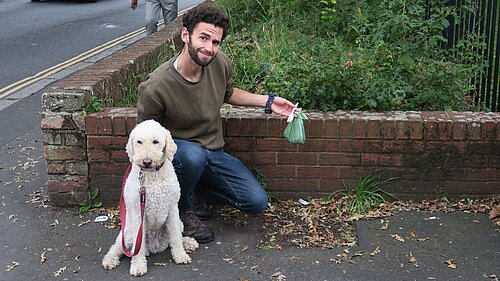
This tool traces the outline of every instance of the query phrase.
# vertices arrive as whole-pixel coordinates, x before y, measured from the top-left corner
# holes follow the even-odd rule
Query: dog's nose
[[[149,168],[152,164],[152,160],[150,159],[144,159],[142,162],[144,167],[147,168]]]

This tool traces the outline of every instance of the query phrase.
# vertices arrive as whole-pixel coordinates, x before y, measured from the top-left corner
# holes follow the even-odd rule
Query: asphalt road
[[[119,0],[100,0],[96,2],[89,2],[74,0],[51,0],[39,2],[31,2],[27,0],[0,0],[0,89],[74,57],[91,49],[129,33],[144,28],[144,1],[140,1],[137,9],[133,12],[129,7],[129,1]],[[0,99],[0,146],[5,144],[39,126],[41,107],[41,90],[48,85],[122,48],[143,37],[144,33],[138,36],[86,61],[19,90]],[[203,1],[199,0],[179,0],[179,12]]]

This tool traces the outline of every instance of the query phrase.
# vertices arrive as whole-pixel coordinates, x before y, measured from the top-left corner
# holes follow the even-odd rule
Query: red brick
[[[86,152],[83,147],[75,146],[58,146],[46,145],[44,148],[44,158],[47,160],[86,160],[87,158]]]
[[[466,152],[467,148],[467,144],[464,142],[448,141],[444,142],[440,141],[428,141],[430,142],[426,142],[425,149],[430,152],[439,153],[447,153],[462,154]]]
[[[381,138],[381,120],[379,119],[368,119],[367,122],[367,133],[366,137],[369,139],[374,139]]]
[[[323,121],[324,123],[324,132],[323,136],[326,138],[338,138],[339,136],[338,130],[339,126],[339,119],[337,118],[334,119],[328,118]]]
[[[471,121],[467,122],[467,136],[466,136],[468,140],[477,140],[481,139],[481,124],[479,121],[473,120],[475,121]]]
[[[88,191],[88,185],[87,178],[83,176],[75,176],[77,175],[71,176],[65,175],[63,176],[57,176],[53,177],[51,176],[47,183],[48,191],[51,192],[71,192]]]
[[[423,137],[423,122],[419,121],[409,121],[410,125],[410,139],[422,139]]]
[[[277,178],[273,189],[280,192],[287,191],[302,191],[309,192],[313,196],[317,193],[319,179],[311,179],[281,178]]]
[[[452,138],[455,140],[463,140],[466,138],[467,124],[465,121],[454,121],[452,127]]]
[[[127,133],[126,125],[126,121],[125,117],[117,116],[112,118],[113,132],[114,135],[126,135]]]
[[[317,165],[318,163],[318,154],[316,153],[307,153],[303,152],[299,153],[291,152],[278,152],[277,155],[277,164],[284,165]]]
[[[41,122],[40,128],[45,129],[54,129],[71,130],[78,129],[75,123],[72,118],[72,114],[50,114],[42,113]]]
[[[126,130],[127,130],[126,134],[129,135],[133,129],[134,129],[137,124],[137,117],[135,116],[133,117],[126,117]]]
[[[360,154],[358,153],[320,153],[319,156],[319,165],[333,165],[337,166],[354,165],[359,165],[360,163]]]
[[[390,139],[388,140],[396,139],[396,124],[394,120],[381,120],[381,124],[380,122],[381,128],[381,137],[385,139]]]
[[[224,137],[225,142],[225,146],[224,149],[229,152],[242,151],[254,151],[255,149],[255,139],[249,138],[228,137]]]
[[[268,137],[267,122],[268,119],[266,118],[260,118],[256,119],[252,119],[254,120],[254,126],[253,131],[254,129],[254,135],[258,137]]]
[[[496,125],[498,122],[488,120],[481,123],[481,136],[482,140],[495,140],[496,138],[496,134],[498,134],[498,132],[495,132],[495,129]]]
[[[343,190],[344,188],[343,182],[344,183],[350,185],[351,187],[355,187],[358,181],[356,181],[358,180],[338,178],[340,179],[319,179],[319,186],[318,191],[322,192],[326,192],[330,194],[338,190]]]
[[[312,119],[312,118],[308,120],[304,120],[304,123],[306,135],[307,138],[319,138],[323,137],[323,119]]]
[[[410,125],[409,121],[405,120],[397,120],[395,121],[396,137],[398,139],[409,139],[410,137]]]
[[[283,138],[277,139],[265,138],[267,139],[256,139],[256,145],[255,149],[258,151],[297,151],[297,146],[296,144],[292,144],[287,141]]]
[[[363,153],[361,156],[361,165],[366,166],[395,166],[397,167],[402,166],[402,159],[401,155],[385,154],[371,154]]]
[[[341,145],[341,144],[345,142],[344,140],[328,139],[310,139],[312,140],[307,140],[305,144],[299,145],[298,146],[298,150],[301,152],[335,152],[339,150]]]
[[[352,134],[354,138],[362,138],[362,139],[366,138],[367,132],[367,120],[364,118],[354,118],[353,121],[353,132]]]
[[[383,147],[384,141],[380,140],[352,140],[351,142],[350,140],[351,149],[347,152],[359,152],[357,153],[366,152],[378,152],[382,151]]]
[[[500,169],[470,169],[470,170],[467,174],[466,179],[469,180],[482,181],[480,180],[495,181],[500,181]]]
[[[260,165],[258,167],[263,174],[268,178],[295,178],[296,176],[296,170],[295,166],[291,166],[287,165],[288,166],[278,165]]]
[[[426,120],[423,125],[424,125],[424,131],[423,138],[427,140],[439,139],[439,134],[438,127],[439,123],[437,121],[433,120]]]
[[[282,118],[277,118],[269,117],[267,120],[267,137],[283,137],[284,130],[286,126],[286,122],[281,119]]]
[[[129,163],[91,163],[90,166],[90,174],[101,175],[124,175],[128,167]]]
[[[89,150],[88,157],[90,163],[97,162],[108,162],[112,159],[110,157],[110,153],[108,150],[98,149],[91,149],[93,150]]]
[[[453,122],[450,120],[443,120],[445,121],[440,121],[438,127],[438,131],[439,139],[442,140],[448,140],[452,139],[453,131]]]
[[[226,120],[225,118],[226,127],[225,136],[237,136],[237,137],[241,136],[240,119],[241,118],[227,118]]]
[[[239,127],[240,125],[240,136],[255,136],[255,132],[254,127],[255,129],[255,123],[253,118],[242,118],[241,117]]]
[[[382,148],[381,152],[388,153],[411,153],[409,154],[421,153],[425,151],[425,143],[427,143],[423,141],[407,140],[401,140],[395,141],[387,140],[382,143]],[[372,151],[375,152],[377,151]]]
[[[352,138],[354,134],[353,133],[353,119],[351,118],[343,118],[339,119],[339,138]]]
[[[125,150],[112,150],[111,153],[111,160],[115,162],[123,162],[127,163],[129,162],[129,158]]]
[[[274,152],[249,152],[248,154],[252,156],[253,163],[252,164],[262,165],[265,164],[277,164],[277,159],[276,161],[277,156],[275,155],[278,153]]]
[[[99,134],[102,135],[110,135],[113,133],[112,128],[111,116],[99,116],[98,121],[98,126]]]
[[[297,177],[300,178],[338,178],[338,167],[328,166],[315,167],[311,166],[298,166],[297,169]]]

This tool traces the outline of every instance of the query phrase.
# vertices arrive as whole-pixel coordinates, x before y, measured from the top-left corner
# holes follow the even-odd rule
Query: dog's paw
[[[189,255],[183,251],[172,251],[172,255],[175,263],[180,264],[186,264],[191,263],[192,260],[191,259]]]
[[[183,246],[184,248],[187,252],[191,252],[197,249],[198,249],[199,245],[197,241],[194,238],[190,237],[184,237],[182,238],[183,242]]]
[[[141,276],[147,273],[147,262],[146,258],[142,257],[133,257],[131,262],[130,269],[130,275],[135,276]]]
[[[102,262],[102,266],[106,269],[110,270],[114,268],[120,264],[119,258],[115,256],[110,255],[106,255],[103,259]]]

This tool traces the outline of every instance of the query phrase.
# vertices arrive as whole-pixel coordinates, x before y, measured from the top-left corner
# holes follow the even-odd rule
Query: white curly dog
[[[199,246],[195,239],[188,237],[182,237],[183,225],[180,219],[178,207],[178,202],[180,198],[180,187],[171,161],[177,149],[169,131],[153,120],[147,120],[137,125],[130,134],[126,148],[132,166],[124,187],[123,196],[126,207],[126,224],[124,230],[125,237],[124,242],[125,246],[133,252],[136,244],[136,238],[141,222],[140,192],[141,186],[145,188],[146,193],[142,240],[142,245],[138,254],[132,257],[130,269],[130,274],[134,276],[141,276],[147,273],[147,263],[146,256],[164,251],[169,245],[174,262],[181,264],[191,263],[191,259],[186,252],[195,251]],[[103,259],[102,264],[105,269],[112,269],[119,265],[121,257],[124,253],[122,246],[122,232],[120,232],[115,242]]]

